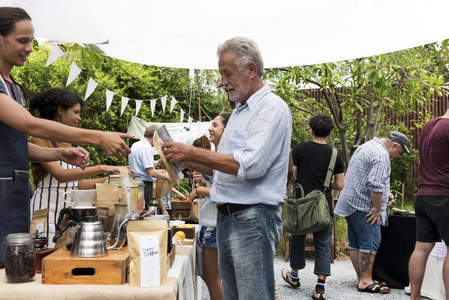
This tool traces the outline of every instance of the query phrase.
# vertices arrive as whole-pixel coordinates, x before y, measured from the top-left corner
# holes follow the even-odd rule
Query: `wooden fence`
[[[412,137],[412,143],[409,148],[418,149],[419,147],[419,137],[421,130],[420,128],[416,128],[414,124],[418,119],[420,113],[425,111],[424,107],[418,106],[415,110],[411,111],[407,114],[397,116],[395,112],[391,108],[385,107],[382,113],[383,115],[383,119],[389,120],[390,124],[395,125],[401,123],[408,128],[410,128],[410,134],[408,134]],[[426,105],[427,111],[431,113],[430,119],[434,117],[441,116],[447,111],[448,107],[449,98],[445,95],[441,96],[435,95],[433,98],[434,100],[427,102]],[[318,100],[316,101],[325,101],[325,98],[322,92],[318,89],[311,89],[306,91],[302,90],[302,92],[307,94],[308,97],[313,98]],[[411,176],[416,179],[417,175],[417,162],[412,168],[412,172]],[[343,93],[345,92],[343,88],[337,88],[337,93]]]

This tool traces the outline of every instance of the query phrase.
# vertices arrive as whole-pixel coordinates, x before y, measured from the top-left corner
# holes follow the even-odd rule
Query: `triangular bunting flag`
[[[177,102],[177,100],[172,96],[171,95],[171,100],[170,113],[173,111],[174,107]]]
[[[150,100],[150,104],[152,116],[153,118],[154,116],[155,107],[157,99],[152,99],[154,100]]]
[[[195,76],[195,69],[194,68],[190,68],[189,71],[189,75],[193,80]]]
[[[64,53],[59,47],[57,44],[55,44],[52,49],[46,64],[45,67],[49,66],[51,64],[56,61],[59,57],[63,55]]]
[[[66,85],[66,87],[78,76],[81,71],[81,70],[73,61],[71,67],[71,68],[68,79]]]
[[[130,98],[124,97],[122,97],[121,107],[121,111],[120,115],[121,117],[128,103],[129,99]]]
[[[98,85],[99,84],[92,79],[93,78],[89,78],[89,79],[88,83],[84,100],[88,100],[86,99],[93,93],[95,89]]]
[[[138,114],[140,110],[143,100],[135,100],[136,102],[136,111],[135,116],[137,117]]]
[[[114,94],[115,95],[112,91],[108,90],[106,90],[106,103],[107,111],[108,111],[113,99]]]
[[[165,110],[166,104],[167,96],[163,96],[161,99],[163,111],[165,114]]]
[[[183,121],[185,112],[184,113],[183,109],[180,109],[180,123],[184,122]]]

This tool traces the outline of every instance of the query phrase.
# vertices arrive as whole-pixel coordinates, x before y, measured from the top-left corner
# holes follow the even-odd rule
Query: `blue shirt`
[[[263,87],[249,98],[246,104],[242,106],[238,103],[228,122],[217,150],[217,153],[232,154],[235,161],[240,165],[237,176],[216,171],[214,175],[213,184],[210,194],[211,201],[217,204],[230,203],[252,205],[256,204],[277,205],[282,202],[286,193],[286,187],[292,127],[291,123],[292,119],[290,110],[283,100],[271,92],[268,87]]]
[[[345,185],[339,196],[337,204],[335,208],[334,213],[344,217],[351,215],[356,211],[369,212],[373,206],[372,200],[370,192],[383,193],[383,198],[382,202],[380,224],[387,225],[387,211],[390,186],[390,179],[391,167],[389,154],[387,148],[379,138],[375,138],[365,143],[356,150],[350,162],[345,175]]]
[[[155,178],[149,176],[146,169],[150,168],[154,168],[154,160],[152,148],[151,144],[144,138],[138,142],[134,143],[131,147],[131,152],[129,155],[129,160],[130,168],[135,171],[139,173],[142,180],[147,181],[156,182]]]

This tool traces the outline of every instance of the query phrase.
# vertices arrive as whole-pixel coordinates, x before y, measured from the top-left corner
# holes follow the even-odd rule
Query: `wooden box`
[[[92,258],[71,257],[69,249],[62,248],[47,256],[43,259],[42,270],[42,284],[103,284],[118,285],[126,283],[127,271],[130,262],[128,248],[124,247],[119,251],[108,250],[108,256]]]
[[[192,203],[188,201],[173,201],[171,202],[172,210],[172,217],[176,220],[181,220],[188,219],[192,207]]]

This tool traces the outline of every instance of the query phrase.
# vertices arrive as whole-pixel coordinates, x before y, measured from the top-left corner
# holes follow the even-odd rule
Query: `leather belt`
[[[226,216],[233,213],[252,207],[252,205],[234,204],[219,204],[221,205],[217,205],[217,210],[219,215],[222,216]]]

